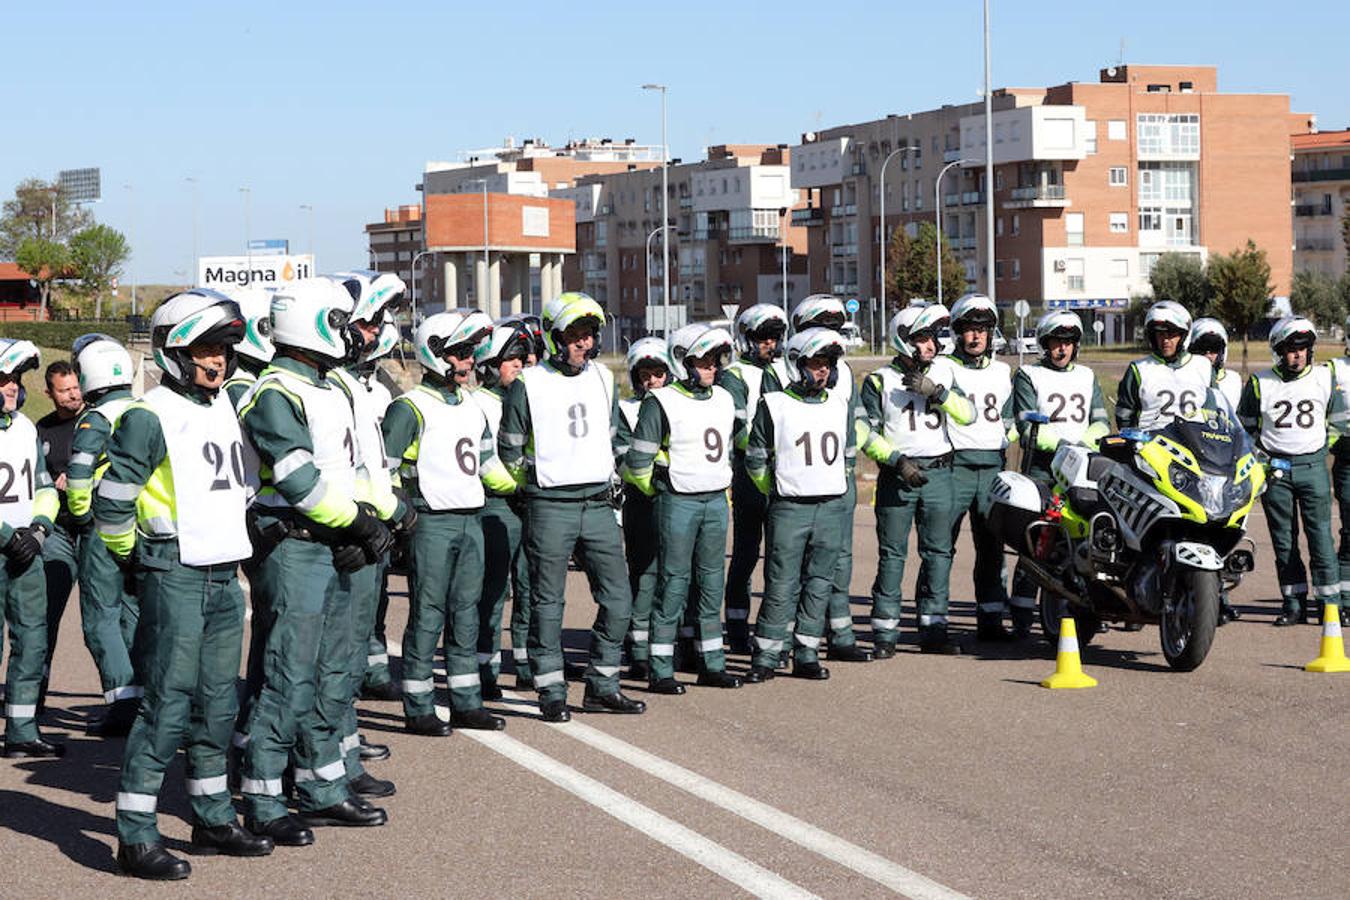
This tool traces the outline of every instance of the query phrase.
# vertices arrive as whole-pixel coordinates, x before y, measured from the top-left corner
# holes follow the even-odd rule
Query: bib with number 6
[[[430,388],[420,386],[401,395],[399,399],[414,406],[421,416],[422,426],[417,463],[418,488],[428,507],[438,511],[482,508],[485,502],[485,493],[479,474],[480,451],[487,420],[481,408],[465,394],[458,404],[451,405]]]

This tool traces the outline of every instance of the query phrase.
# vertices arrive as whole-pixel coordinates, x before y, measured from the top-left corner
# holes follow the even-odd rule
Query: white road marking
[[[503,733],[463,730],[463,734],[581,799],[638,831],[663,844],[757,897],[776,898],[816,898],[814,894],[760,866],[698,833],[529,746]]]
[[[551,726],[558,731],[725,810],[743,818],[874,881],[915,900],[966,900],[965,896],[918,873],[786,813],[585,724],[574,721]],[[503,696],[515,700],[524,699],[508,690]]]

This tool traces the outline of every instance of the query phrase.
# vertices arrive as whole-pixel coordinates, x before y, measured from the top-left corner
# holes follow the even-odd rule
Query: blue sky
[[[202,255],[243,252],[246,185],[251,203],[250,236],[289,238],[297,252],[309,247],[308,204],[314,206],[314,247],[321,271],[365,264],[363,223],[380,219],[384,207],[413,201],[423,162],[498,143],[507,135],[541,137],[554,144],[586,135],[659,143],[659,100],[638,88],[645,81],[668,83],[671,154],[692,161],[709,143],[796,142],[805,130],[975,99],[982,82],[980,0],[878,4],[840,0],[775,3],[462,3],[234,2],[209,8],[191,2],[75,3],[50,0],[4,11],[7,127],[0,167],[0,190],[7,198],[18,179],[86,165],[103,168],[104,199],[94,213],[134,238],[134,275],[142,282],[178,281],[192,258],[193,177],[197,179]],[[994,0],[994,87],[1094,80],[1100,67],[1117,63],[1123,39],[1125,62],[1218,64],[1220,90],[1289,93],[1295,110],[1314,112],[1325,131],[1350,126],[1350,67],[1333,42],[1350,31],[1350,5],[1340,0],[1305,0],[1296,4],[1137,1],[1124,3]]]

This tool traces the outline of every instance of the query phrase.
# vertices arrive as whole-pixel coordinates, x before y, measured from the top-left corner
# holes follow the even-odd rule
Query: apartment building
[[[941,228],[964,266],[968,287],[994,293],[1002,308],[1024,298],[1038,308],[1070,308],[1101,317],[1108,341],[1124,337],[1124,313],[1132,297],[1150,294],[1148,274],[1161,253],[1172,251],[1205,257],[1243,247],[1249,238],[1268,253],[1277,294],[1287,294],[1292,274],[1288,177],[1289,134],[1307,119],[1290,113],[1288,95],[1220,93],[1214,66],[1121,66],[1102,69],[1097,82],[996,90],[991,99],[994,143],[994,249],[986,241],[985,127],[983,103],[971,103],[808,133],[792,151],[793,186],[809,191],[810,206],[795,215],[810,228],[811,288],[867,298],[880,296],[881,170],[886,159],[885,231],[941,217]],[[905,298],[886,298],[892,308]]]
[[[673,160],[668,172],[670,328],[685,322],[730,317],[740,308],[758,302],[793,303],[807,294],[806,229],[792,223],[792,209],[800,203],[791,185],[787,150],[781,145],[753,144],[710,147],[705,160],[691,164]],[[577,209],[577,254],[565,262],[563,273],[565,288],[587,291],[614,316],[621,341],[662,328],[665,305],[662,278],[662,171],[635,169],[621,173],[581,177],[574,187],[555,189],[551,196],[573,200]]]
[[[1350,202],[1350,129],[1338,131],[1295,134],[1292,138],[1292,164],[1294,240],[1294,267],[1296,271],[1310,271],[1340,277],[1350,269],[1350,262],[1342,229]]]
[[[394,273],[411,287],[414,259],[423,246],[422,209],[420,205],[413,204],[385,209],[383,221],[370,223],[365,226],[370,267],[376,271]],[[426,285],[418,284],[421,294],[429,293]]]

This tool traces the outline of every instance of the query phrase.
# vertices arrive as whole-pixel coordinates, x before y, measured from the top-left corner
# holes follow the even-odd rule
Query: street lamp
[[[410,288],[411,300],[411,318],[410,323],[415,327],[417,323],[417,285],[418,263],[421,257],[437,252],[429,249],[425,249],[415,253],[411,265],[411,284]]]
[[[130,267],[132,278],[131,301],[131,315],[135,316],[137,312],[137,284],[135,260],[136,222],[134,187],[130,184],[124,184],[124,189],[128,192],[130,200],[131,238],[132,251],[130,256],[133,263]]]
[[[950,162],[941,169],[935,180],[935,226],[936,230],[935,241],[937,285],[937,301],[940,305],[943,300],[942,265],[942,227],[941,223],[942,205],[941,182],[946,173],[954,167],[964,164],[973,164],[979,161],[972,159],[962,158]]]
[[[879,175],[880,221],[879,253],[880,257],[880,298],[881,316],[884,321],[887,309],[886,304],[886,283],[885,276],[887,241],[885,210],[886,197],[885,180],[886,167],[895,156],[905,152],[918,152],[919,146],[910,146],[907,142],[905,146],[898,146],[888,154],[881,165]]]
[[[667,141],[667,117],[666,108],[667,86],[653,83],[643,84],[641,89],[660,91],[661,100],[662,189],[661,206],[662,213],[663,241],[662,271],[663,299],[662,333],[668,335],[670,298],[669,283],[669,231],[665,227],[669,224],[668,205],[668,179],[669,157]]]
[[[189,276],[195,283],[199,251],[199,200],[198,179],[193,176],[186,176],[184,180],[192,186],[192,260],[189,270]]]
[[[244,195],[244,201],[245,207],[244,211],[247,276],[245,282],[246,286],[252,283],[251,243],[250,235],[251,229],[251,189],[246,186],[238,189],[240,193]]]
[[[990,0],[984,0],[983,7],[984,47],[984,106],[986,149],[985,159],[986,201],[986,239],[987,245],[986,276],[986,294],[992,302],[996,303],[994,198],[995,185],[993,157],[994,143],[992,117]]]
[[[314,251],[313,246],[314,226],[313,207],[309,204],[300,204],[299,209],[308,212],[308,253],[312,259]]]
[[[651,288],[650,268],[651,252],[651,242],[653,237],[658,233],[668,231],[670,225],[661,225],[648,234],[645,244],[646,249],[644,257],[646,276],[646,293],[647,307],[651,306],[650,298]],[[663,317],[663,334],[667,331]]]
[[[490,276],[488,216],[488,179],[484,177],[464,182],[468,184],[481,184],[482,190],[483,244],[484,283],[475,287],[479,294],[478,301],[485,312],[490,312],[488,305],[489,301],[487,286],[487,282]]]

